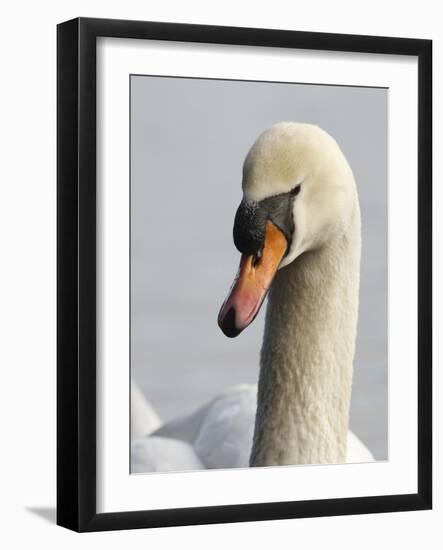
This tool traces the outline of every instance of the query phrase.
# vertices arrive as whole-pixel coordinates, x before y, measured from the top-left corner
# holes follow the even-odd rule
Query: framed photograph
[[[58,25],[58,386],[58,489],[57,524],[74,530],[89,531],[429,509],[432,504],[431,250],[432,146],[432,43],[428,40],[80,18]]]

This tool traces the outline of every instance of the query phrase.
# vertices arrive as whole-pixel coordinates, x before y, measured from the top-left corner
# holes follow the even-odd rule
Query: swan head
[[[281,122],[264,131],[253,144],[244,161],[242,186],[243,197],[235,217],[233,234],[236,247],[242,254],[239,271],[230,292],[219,313],[218,322],[221,329],[229,337],[236,336],[253,321],[259,310],[278,270],[295,261],[304,252],[321,248],[338,236],[345,234],[351,219],[357,199],[356,187],[351,169],[335,140],[327,133],[316,125],[290,122]]]

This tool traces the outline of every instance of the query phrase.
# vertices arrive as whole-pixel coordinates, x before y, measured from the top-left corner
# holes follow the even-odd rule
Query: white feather
[[[244,384],[229,388],[192,414],[166,423],[147,438],[135,440],[132,445],[132,471],[135,473],[161,471],[176,471],[204,469],[245,468],[249,466],[249,458],[251,450],[256,410],[257,386],[252,384]],[[347,441],[347,454],[346,463],[373,462],[375,458],[354,433],[349,430]]]
[[[178,471],[197,470],[204,469],[204,466],[189,443],[175,439],[171,439],[153,436],[147,438],[134,440],[131,445],[131,473]]]

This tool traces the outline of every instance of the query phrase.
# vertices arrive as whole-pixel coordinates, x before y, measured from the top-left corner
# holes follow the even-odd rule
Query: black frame
[[[428,40],[305,32],[150,22],[78,18],[57,26],[57,193],[57,318],[57,524],[78,531],[90,531],[246,521],[430,509],[432,505],[432,179],[432,42]],[[96,37],[110,37],[291,48],[367,53],[410,55],[418,58],[418,357],[418,490],[416,494],[222,506],[97,514],[96,504]]]

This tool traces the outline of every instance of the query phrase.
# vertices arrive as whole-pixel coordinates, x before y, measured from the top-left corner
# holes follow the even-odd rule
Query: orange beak
[[[266,296],[279,265],[287,249],[288,244],[285,236],[272,222],[268,221],[265,230],[265,239],[261,257],[257,259],[253,256],[242,255],[238,272],[230,291],[219,312],[218,321],[219,326],[225,335],[232,338],[236,336],[254,320]]]

